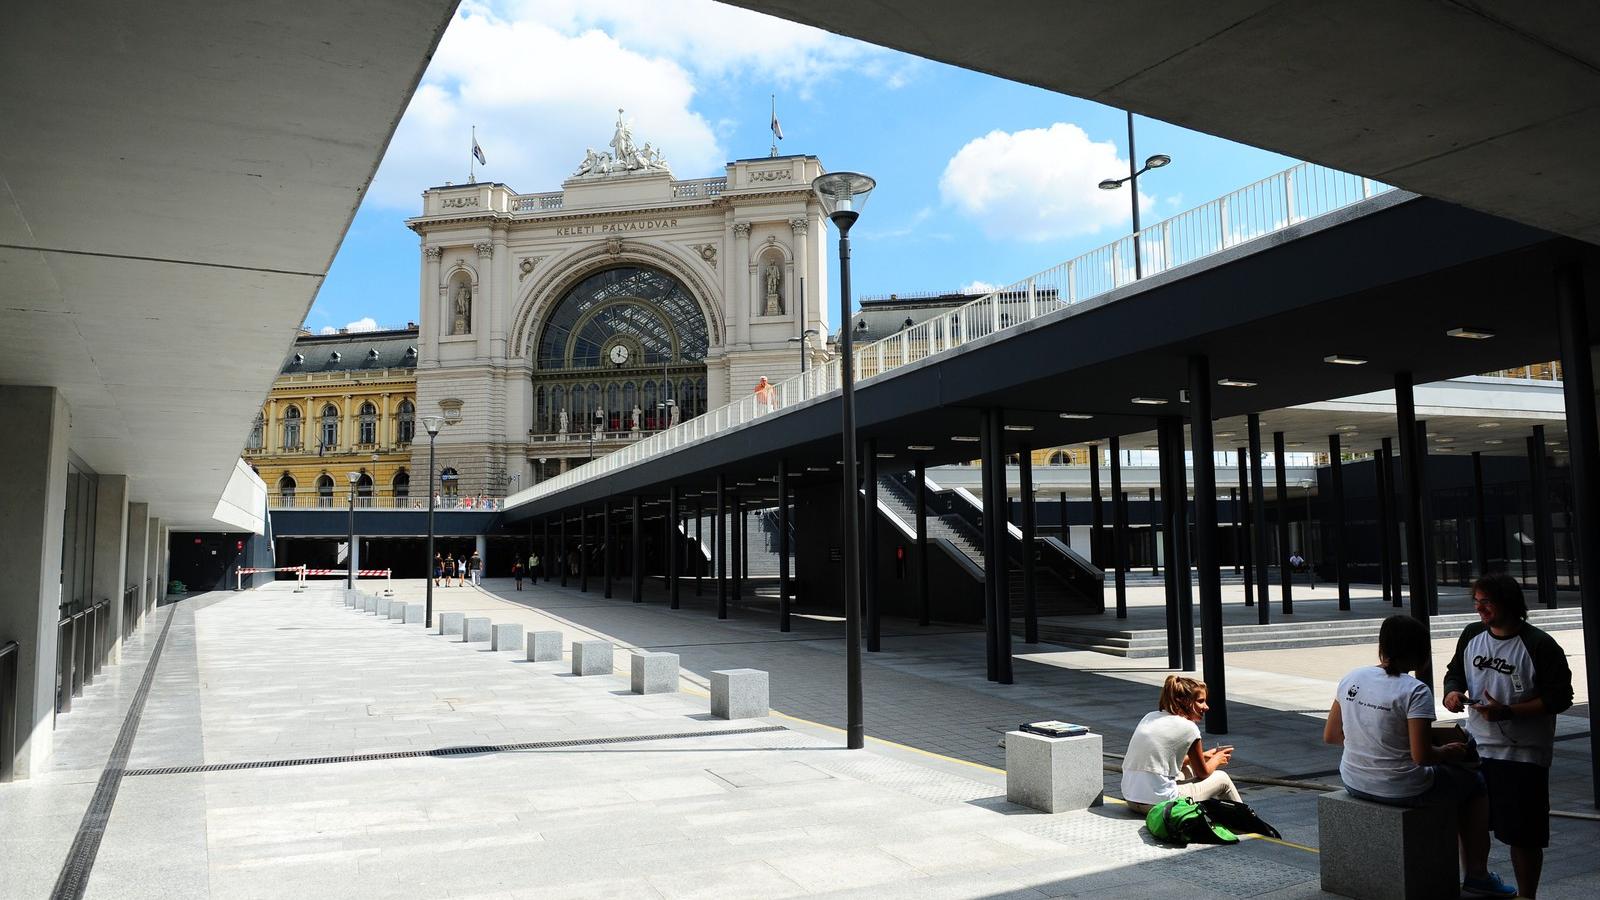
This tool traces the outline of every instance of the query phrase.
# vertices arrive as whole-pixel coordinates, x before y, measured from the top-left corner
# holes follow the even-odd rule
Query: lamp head
[[[430,415],[421,418],[425,431],[431,436],[436,436],[444,422],[443,416]]]
[[[1104,190],[1118,190],[1122,184],[1122,180],[1109,178],[1101,181],[1098,185],[1099,189]]]
[[[359,482],[362,473],[354,470],[349,472],[347,476],[350,484],[353,486]]]
[[[847,221],[842,227],[848,227],[863,210],[868,196],[875,187],[875,180],[865,175],[851,172],[835,172],[822,175],[813,180],[812,186],[826,214],[840,227],[842,218]]]
[[[1157,154],[1148,157],[1145,163],[1145,168],[1150,169],[1155,169],[1167,166],[1172,161],[1170,156],[1163,154]]]

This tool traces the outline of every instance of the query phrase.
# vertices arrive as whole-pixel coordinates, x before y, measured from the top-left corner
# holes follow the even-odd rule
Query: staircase
[[[741,540],[748,543],[749,578],[777,578],[779,573],[777,518],[775,509],[753,510],[747,517]],[[715,572],[715,549],[712,530],[716,517],[714,513],[703,517],[699,524],[705,545],[704,554],[711,572]],[[695,520],[690,518],[685,520],[681,530],[682,539],[694,546]],[[725,541],[731,564],[734,547],[731,531]],[[791,571],[793,571],[794,535],[791,526]],[[725,522],[732,522],[734,517],[731,513],[725,517]]]

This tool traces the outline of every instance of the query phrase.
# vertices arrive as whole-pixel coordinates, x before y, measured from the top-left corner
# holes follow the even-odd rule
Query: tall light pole
[[[808,339],[819,335],[817,330],[808,328],[803,331],[801,336],[788,338],[786,342],[798,343],[800,352],[800,371],[802,375],[807,371],[808,365]]]
[[[1171,163],[1171,157],[1164,154],[1158,154],[1148,157],[1142,167],[1135,169],[1136,150],[1135,152],[1133,114],[1129,111],[1127,117],[1130,174],[1126,178],[1102,180],[1098,185],[1101,190],[1117,190],[1125,183],[1131,183],[1131,199],[1133,230],[1133,248],[1136,280],[1142,279],[1142,264],[1140,250],[1140,233],[1141,229],[1138,202],[1137,177],[1150,170],[1163,167]]]
[[[847,747],[854,750],[864,748],[864,727],[861,670],[861,642],[859,514],[856,492],[856,433],[853,394],[853,350],[851,329],[848,325],[851,305],[849,232],[876,183],[871,177],[851,172],[837,172],[820,176],[811,183],[825,213],[839,231],[840,276],[842,455],[842,484],[841,499],[844,515],[843,551],[845,572],[844,600],[847,631]]]
[[[431,622],[434,580],[435,537],[434,530],[435,488],[436,471],[435,460],[435,439],[444,421],[442,416],[423,416],[422,423],[429,436],[429,459],[428,468],[429,474],[427,519],[426,574],[425,583],[426,587],[424,625],[425,629],[431,629]]]
[[[362,474],[357,470],[352,470],[347,475],[350,487],[348,515],[347,572],[347,589],[353,589],[356,570],[356,553],[354,520],[355,499],[357,486]]]

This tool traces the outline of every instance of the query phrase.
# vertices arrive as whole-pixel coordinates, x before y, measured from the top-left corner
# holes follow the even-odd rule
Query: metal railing
[[[71,712],[72,698],[81,695],[85,687],[92,684],[96,674],[100,672],[110,647],[109,622],[110,600],[102,600],[69,613],[58,621],[58,649],[55,712],[60,713]]]
[[[855,347],[855,377],[860,383],[1101,295],[1134,282],[1134,235],[1127,236],[877,341]],[[1137,244],[1146,279],[1348,206],[1392,188],[1369,179],[1309,163],[1301,164],[1141,230]],[[841,389],[841,360],[835,359],[805,372],[549,479],[507,499],[510,506],[531,501],[746,424]]]
[[[125,588],[122,598],[122,625],[120,638],[125,639],[131,635],[142,611],[138,600],[139,584],[131,584]]]
[[[0,642],[0,784],[12,782],[15,776],[15,758],[17,750],[17,727],[19,644],[15,641]]]
[[[1562,370],[1560,361],[1542,362],[1508,369],[1482,373],[1483,376],[1557,383],[1562,383]]]
[[[269,506],[271,510],[315,509],[346,511],[349,507],[348,495],[325,496],[316,494],[297,493],[293,495],[273,494],[269,495]],[[435,505],[435,511],[498,511],[504,508],[505,498],[483,495],[441,495]],[[427,510],[427,497],[423,494],[398,497],[357,497],[354,505],[357,510]]]

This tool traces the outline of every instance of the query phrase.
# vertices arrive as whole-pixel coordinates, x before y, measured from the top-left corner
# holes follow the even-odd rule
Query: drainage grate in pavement
[[[159,767],[126,770],[123,776],[173,775],[373,761],[425,758],[444,758],[494,753],[633,743],[788,731],[784,726],[771,725],[757,727],[687,732],[503,744],[454,746],[425,750],[399,751],[336,756],[254,761],[187,766]]]

